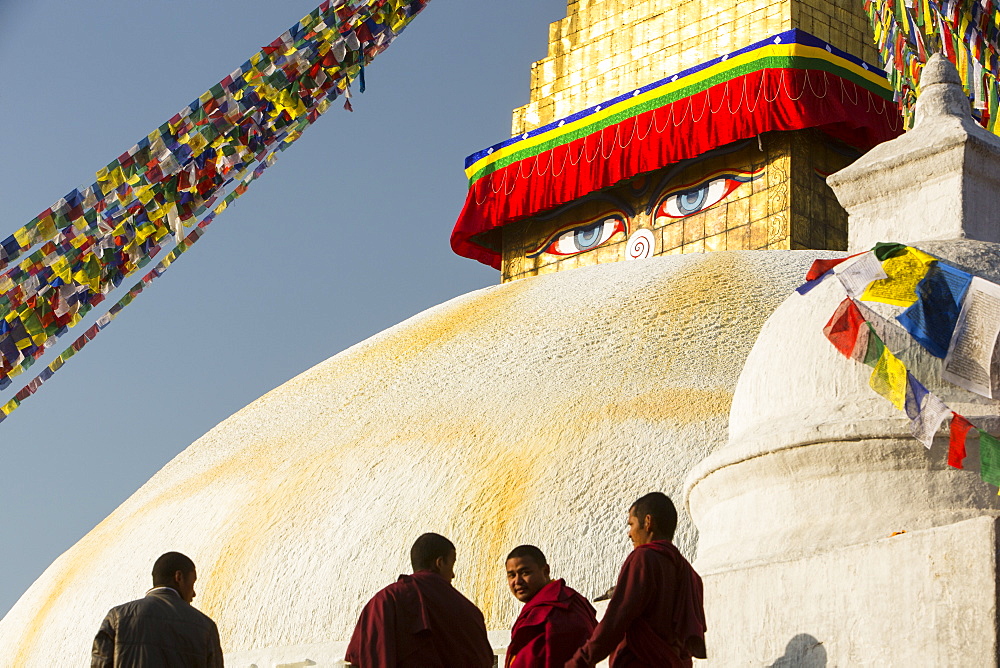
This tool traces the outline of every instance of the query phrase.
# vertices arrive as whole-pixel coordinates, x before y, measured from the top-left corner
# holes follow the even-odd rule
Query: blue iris
[[[577,250],[582,251],[590,249],[594,247],[600,242],[605,221],[601,221],[585,227],[581,227],[575,230],[574,241]]]
[[[684,215],[689,215],[700,211],[704,206],[708,193],[710,183],[705,183],[695,188],[677,194],[676,199],[678,210]]]

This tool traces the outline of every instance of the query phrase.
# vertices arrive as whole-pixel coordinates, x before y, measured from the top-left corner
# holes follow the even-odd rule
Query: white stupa
[[[408,547],[419,533],[436,530],[452,539],[460,551],[455,585],[483,609],[498,652],[506,645],[517,606],[506,588],[501,561],[516,544],[533,543],[545,550],[556,575],[590,597],[606,591],[630,546],[625,533],[625,513],[631,501],[649,490],[664,490],[680,500],[684,475],[699,461],[725,442],[731,398],[743,363],[765,319],[800,281],[814,258],[831,253],[767,251],[678,256],[594,266],[505,284],[463,296],[419,315],[329,359],[249,405],[190,446],[111,515],[49,567],[0,623],[0,666],[85,666],[93,636],[109,607],[144,594],[153,558],[166,550],[179,550],[194,558],[199,569],[197,606],[217,620],[229,666],[332,665],[340,658],[364,601],[408,568]],[[686,517],[677,541],[694,558],[695,532]]]

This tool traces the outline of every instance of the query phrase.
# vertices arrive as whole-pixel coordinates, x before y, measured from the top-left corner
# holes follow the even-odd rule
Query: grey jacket
[[[158,588],[152,590],[143,598],[110,609],[94,639],[91,668],[223,668],[223,659],[217,627],[213,620],[184,601],[177,592],[169,588]]]

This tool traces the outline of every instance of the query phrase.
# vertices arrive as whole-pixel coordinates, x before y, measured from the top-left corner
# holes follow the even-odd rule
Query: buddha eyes
[[[716,174],[695,184],[672,189],[662,200],[656,210],[656,217],[683,218],[696,214],[720,203],[741,185],[754,180],[763,174],[763,169],[753,173],[745,172],[731,172]]]
[[[527,255],[530,259],[545,253],[562,257],[575,255],[595,249],[605,244],[618,234],[625,234],[627,230],[624,216],[618,213],[603,216],[594,221],[561,229],[552,236],[537,250]]]

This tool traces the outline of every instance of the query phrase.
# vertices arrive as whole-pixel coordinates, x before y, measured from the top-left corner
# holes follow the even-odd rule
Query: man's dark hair
[[[539,566],[544,566],[548,564],[543,553],[538,547],[531,545],[522,545],[513,549],[508,555],[506,560],[517,558],[530,558]]]
[[[445,557],[456,550],[454,544],[446,538],[436,533],[425,533],[416,539],[410,551],[411,564],[414,571],[429,570],[433,568],[437,559]]]
[[[154,563],[152,573],[153,582],[154,586],[172,586],[174,583],[174,575],[178,570],[186,575],[195,571],[195,565],[193,561],[185,555],[178,552],[169,552],[160,556]]]
[[[661,492],[652,492],[641,497],[633,503],[629,512],[641,521],[648,515],[652,517],[655,533],[672,541],[676,529],[678,518],[676,509],[671,499]]]

